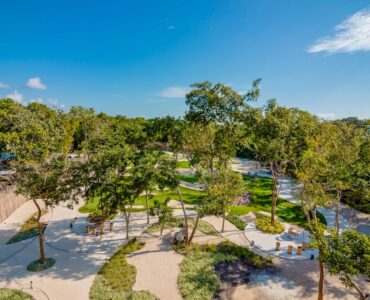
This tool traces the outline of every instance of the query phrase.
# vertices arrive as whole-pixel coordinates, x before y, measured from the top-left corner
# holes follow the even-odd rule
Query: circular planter
[[[31,272],[37,272],[45,270],[51,267],[55,264],[56,260],[52,258],[46,258],[44,264],[40,264],[40,260],[36,260],[32,262],[27,266],[27,270]]]

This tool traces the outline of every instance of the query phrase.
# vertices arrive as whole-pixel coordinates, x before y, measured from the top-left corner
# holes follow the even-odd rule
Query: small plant
[[[263,216],[258,216],[255,223],[257,228],[258,229],[263,232],[273,234],[278,234],[282,233],[285,229],[284,224],[279,221],[275,220],[275,224],[273,226],[269,217]]]

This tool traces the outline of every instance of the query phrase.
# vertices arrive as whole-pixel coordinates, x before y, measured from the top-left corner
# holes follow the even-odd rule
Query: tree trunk
[[[319,251],[319,260],[318,258],[320,275],[319,278],[319,283],[318,298],[316,299],[321,300],[325,299],[324,298],[324,275],[325,277],[324,270],[324,265],[322,261],[321,262],[320,253]]]
[[[276,210],[277,192],[277,186],[278,184],[277,179],[277,175],[273,165],[271,162],[271,171],[273,178],[273,187],[272,196],[271,215],[271,225],[275,226],[275,216]]]
[[[181,192],[180,191],[179,187],[176,187],[176,191],[178,195],[180,200],[183,213],[184,217],[185,229],[185,239],[187,245],[189,240],[188,235],[188,219],[186,213],[185,207]]]
[[[356,290],[359,294],[360,298],[360,300],[366,300],[369,296],[369,294],[367,294],[362,290],[361,289],[356,283],[351,280],[351,283],[352,285]]]
[[[193,229],[188,242],[190,245],[193,238],[197,228],[199,221],[200,217],[199,213],[198,213]]]
[[[129,239],[129,214],[125,211],[124,210],[125,219],[126,227],[125,225],[126,229],[126,239]]]
[[[45,259],[44,242],[44,237],[42,225],[40,221],[42,213],[41,209],[39,205],[35,199],[32,199],[32,200],[37,208],[38,212],[37,221],[39,236],[39,241],[40,259],[40,264],[44,264],[45,263]]]
[[[340,222],[340,218],[339,220],[340,214],[340,207],[341,193],[339,190],[337,193],[336,210],[335,220],[336,224],[336,234],[339,238]]]
[[[162,236],[163,231],[165,223],[166,222],[162,222],[161,228],[160,231],[160,236]]]
[[[148,225],[150,221],[149,218],[149,207],[148,200],[149,196],[148,189],[146,189],[146,202],[147,216],[147,223]]]
[[[226,216],[225,215],[225,211],[223,211],[222,216],[223,219],[222,224],[222,229],[221,231],[223,234],[224,230],[225,220]]]

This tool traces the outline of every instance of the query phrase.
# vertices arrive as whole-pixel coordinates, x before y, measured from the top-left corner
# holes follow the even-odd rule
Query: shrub
[[[263,232],[273,234],[278,234],[282,233],[285,229],[284,225],[280,222],[276,220],[275,221],[275,225],[271,225],[271,220],[269,217],[265,216],[258,216],[255,223],[257,228],[258,229]]]
[[[34,298],[30,295],[20,290],[4,288],[0,288],[0,300],[6,300],[10,299],[15,300],[34,300]]]

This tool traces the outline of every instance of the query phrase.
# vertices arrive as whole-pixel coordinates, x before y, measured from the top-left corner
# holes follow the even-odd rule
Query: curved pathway
[[[0,244],[0,253],[7,252],[13,256],[0,264],[0,287],[25,289],[34,296],[36,300],[42,300],[46,299],[59,300],[71,299],[88,300],[90,288],[97,273],[106,260],[116,251],[117,247],[125,243],[125,233],[123,229],[124,221],[121,217],[117,219],[113,233],[109,233],[95,237],[81,232],[84,227],[86,215],[79,213],[76,208],[71,210],[63,206],[59,206],[43,217],[47,220],[52,216],[45,233],[45,248],[46,256],[56,258],[56,264],[48,270],[34,273],[26,271],[26,266],[32,261],[38,259],[39,250],[38,238],[20,242],[26,245],[17,252],[9,245]],[[136,213],[132,215],[130,235],[141,235],[147,226],[145,213]],[[71,223],[75,223],[73,230],[69,227]],[[33,289],[29,289],[32,281]]]

